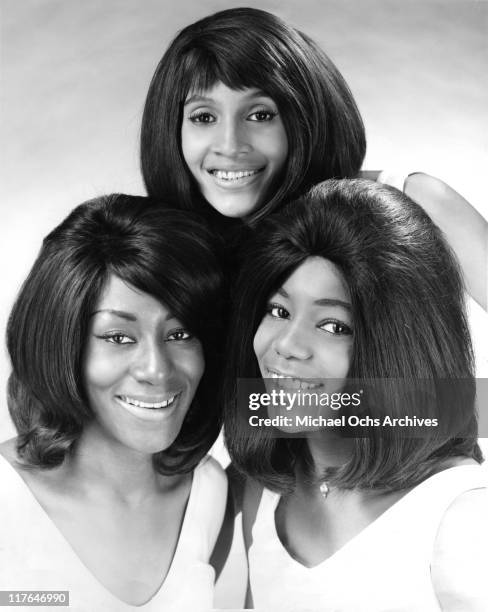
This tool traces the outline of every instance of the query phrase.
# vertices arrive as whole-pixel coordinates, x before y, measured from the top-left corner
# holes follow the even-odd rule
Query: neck
[[[346,439],[339,434],[333,431],[321,432],[312,432],[307,438],[307,446],[313,461],[314,471],[315,476],[319,477],[329,468],[339,467],[347,461],[350,456],[352,448],[352,440]]]
[[[172,481],[173,477],[161,476],[155,472],[152,462],[152,455],[139,452],[129,448],[114,439],[109,440],[94,423],[87,424],[74,453],[66,462],[66,470],[79,487],[85,489],[89,495],[111,495],[135,506],[161,490],[161,480],[166,478]]]

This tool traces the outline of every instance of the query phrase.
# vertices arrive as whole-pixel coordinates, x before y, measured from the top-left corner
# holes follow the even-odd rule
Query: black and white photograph
[[[0,0],[1,270],[0,332],[0,607],[83,612],[200,612],[255,609],[264,612],[487,612],[488,465],[488,201],[485,188],[488,157],[488,0],[202,0]]]

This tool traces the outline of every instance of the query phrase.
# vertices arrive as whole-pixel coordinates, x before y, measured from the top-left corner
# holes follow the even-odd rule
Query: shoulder
[[[219,529],[223,519],[227,501],[228,485],[227,477],[225,472],[217,461],[207,454],[202,460],[195,469],[194,476],[193,487],[195,487],[195,496],[202,521],[213,525],[217,523]]]
[[[199,463],[196,469],[198,472],[200,478],[206,481],[206,483],[210,485],[213,491],[220,490],[226,493],[227,489],[227,477],[226,473],[217,460],[207,454]]]
[[[17,453],[17,438],[12,438],[1,443],[0,444],[0,455],[14,467],[18,458]]]
[[[3,487],[0,487],[0,493],[6,494],[6,488],[5,484],[8,482],[10,487],[19,482],[19,480],[24,478],[21,473],[22,469],[22,465],[19,461],[16,444],[16,438],[14,438],[1,443],[0,444],[0,474]]]
[[[20,465],[17,461],[17,456],[15,448],[15,440],[0,444],[0,553],[6,540],[10,539],[12,535],[18,535],[19,529],[25,528],[32,502],[32,494],[20,470]]]
[[[203,557],[207,562],[210,558],[223,522],[227,503],[227,477],[219,463],[208,455],[203,458],[195,469],[192,487],[195,487],[195,491],[192,495],[191,513],[193,522],[202,535],[203,551]]]
[[[488,609],[488,584],[486,580],[486,554],[488,550],[488,528],[486,520],[488,513],[488,487],[468,490],[456,498],[442,518],[435,541],[431,568],[433,585],[443,610],[453,610],[480,611]]]
[[[488,473],[486,473],[486,487],[474,488],[464,492],[456,498],[446,511],[441,521],[437,535],[436,542],[439,545],[447,545],[467,543],[469,539],[467,536],[483,535],[485,534],[477,534],[477,528],[483,525],[483,532],[488,533],[488,526],[485,519],[488,515]]]
[[[358,173],[358,177],[364,179],[375,181],[377,181],[381,173],[381,171],[377,170],[362,170]]]

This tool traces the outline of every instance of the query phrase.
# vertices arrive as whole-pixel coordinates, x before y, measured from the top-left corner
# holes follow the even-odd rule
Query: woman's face
[[[211,206],[224,216],[239,218],[247,216],[254,211],[264,193],[283,168],[288,155],[288,145],[286,132],[275,101],[256,89],[233,90],[220,82],[207,91],[190,93],[185,102],[181,133],[183,156],[188,167],[199,186],[202,194]]]
[[[314,379],[313,387],[317,388],[317,380],[334,379],[345,379],[350,366],[353,336],[353,325],[349,292],[340,270],[332,262],[320,257],[311,257],[296,269],[277,292],[269,300],[266,313],[254,337],[254,348],[262,377],[276,379],[277,385],[282,378],[286,386],[301,389],[307,388],[307,379]]]
[[[106,284],[91,318],[87,346],[84,357],[84,383],[89,403],[96,417],[96,422],[107,437],[135,450],[145,453],[156,453],[169,447],[178,435],[204,370],[204,359],[201,345],[162,303],[150,295],[141,292],[112,275]]]

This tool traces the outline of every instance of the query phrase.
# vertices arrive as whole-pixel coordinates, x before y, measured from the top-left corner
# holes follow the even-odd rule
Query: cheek
[[[83,375],[86,389],[89,394],[92,389],[102,389],[110,386],[116,382],[122,375],[125,369],[125,365],[110,352],[103,350],[95,350],[88,347],[84,361]]]
[[[288,142],[285,130],[283,126],[279,126],[270,134],[265,138],[262,139],[261,148],[268,158],[274,165],[274,171],[277,172],[283,168],[288,156]]]
[[[341,379],[346,377],[348,373],[351,361],[352,351],[352,342],[338,342],[334,345],[329,345],[321,349],[319,358],[323,368],[325,377]]]
[[[273,335],[271,326],[267,324],[265,320],[263,320],[257,330],[253,340],[253,346],[256,357],[259,361],[264,357],[267,352],[272,341]]]
[[[195,130],[183,125],[181,132],[181,147],[184,160],[193,173],[193,167],[201,161],[203,155],[204,143],[204,134],[195,133]]]
[[[190,351],[182,351],[175,356],[174,362],[174,366],[180,377],[186,379],[192,389],[196,389],[204,372],[205,366],[203,351],[201,344]]]

